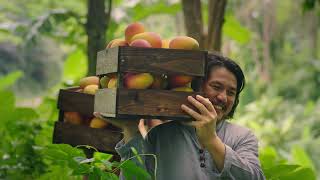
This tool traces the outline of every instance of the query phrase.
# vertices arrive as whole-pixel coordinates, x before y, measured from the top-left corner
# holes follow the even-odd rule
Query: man
[[[110,121],[124,130],[124,139],[117,144],[116,149],[123,160],[130,158],[134,155],[130,148],[133,147],[137,149],[139,153],[151,153],[157,155],[157,169],[155,169],[155,162],[152,158],[144,157],[146,167],[149,172],[156,175],[156,179],[161,180],[198,180],[221,179],[252,179],[257,180],[265,178],[261,169],[258,157],[258,140],[249,129],[227,122],[226,119],[232,118],[239,101],[239,96],[245,84],[245,79],[241,68],[234,62],[226,58],[210,54],[207,69],[207,73],[202,88],[205,97],[198,95],[195,97],[188,97],[188,101],[199,110],[195,111],[185,105],[181,105],[182,110],[192,117],[194,121],[184,122],[172,121],[158,125],[150,130],[144,139],[139,132],[138,134],[137,121]],[[140,122],[139,129],[142,133],[143,129]],[[102,118],[97,112],[96,116]]]

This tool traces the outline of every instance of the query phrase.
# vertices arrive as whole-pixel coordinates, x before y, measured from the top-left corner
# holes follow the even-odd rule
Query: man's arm
[[[221,177],[227,177],[233,179],[247,179],[264,180],[265,178],[261,169],[258,157],[258,142],[256,137],[250,131],[244,138],[240,140],[238,145],[233,149],[227,145],[222,142],[219,137],[212,140],[212,144],[208,145],[207,148],[212,158],[218,169],[219,173]]]

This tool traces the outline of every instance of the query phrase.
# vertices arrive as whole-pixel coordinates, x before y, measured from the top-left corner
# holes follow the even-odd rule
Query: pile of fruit
[[[199,43],[193,38],[186,36],[180,36],[170,39],[161,39],[160,35],[154,32],[147,32],[142,24],[137,22],[131,24],[126,27],[123,39],[114,39],[107,44],[106,48],[113,48],[119,46],[128,46],[144,48],[165,48],[174,49],[195,50],[199,50]],[[123,87],[129,89],[158,89],[178,91],[193,92],[191,86],[192,76],[182,75],[169,75],[161,74],[163,75],[148,73],[126,72],[123,76]],[[94,95],[99,88],[117,88],[118,80],[117,73],[110,73],[99,78],[98,76],[91,76],[81,79],[79,83],[80,89],[77,91],[80,92]],[[87,124],[93,128],[104,128],[108,126],[108,123],[97,118],[86,118],[77,112],[65,112],[65,121],[75,124]]]
[[[122,39],[115,39],[109,42],[106,48],[111,48],[119,46],[128,46],[146,48],[165,48],[174,49],[195,50],[199,50],[199,43],[194,39],[190,37],[186,36],[180,36],[170,39],[161,39],[160,35],[154,32],[150,32],[146,31],[144,26],[140,23],[136,22],[131,24],[126,27],[124,35],[126,37]],[[170,90],[192,92],[191,84],[192,78],[191,76],[181,75],[170,76],[164,75],[160,75],[148,73],[141,73],[129,72],[124,75],[123,83],[124,81],[123,87],[129,89],[166,89]],[[117,76],[113,74],[102,77],[104,83],[102,88],[117,88]]]
[[[94,115],[87,116],[82,114],[78,112],[64,112],[64,121],[73,124],[80,125],[84,125],[88,126],[92,128],[106,128],[109,124],[105,121],[95,117],[92,116]],[[80,88],[76,91],[79,92],[94,95],[99,88],[99,84],[100,82],[99,77],[95,76],[90,76],[88,77],[82,78],[79,82],[79,86]]]

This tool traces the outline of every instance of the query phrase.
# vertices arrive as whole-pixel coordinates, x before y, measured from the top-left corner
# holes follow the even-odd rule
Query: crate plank
[[[97,69],[96,74],[99,75],[115,72],[126,72],[130,71],[135,72],[148,72],[160,74],[168,74],[166,75],[178,74],[203,77],[205,74],[205,69],[207,58],[207,51],[180,50],[176,49],[150,48],[144,48],[134,47],[122,46],[104,50],[98,53],[97,65]]]
[[[142,118],[155,118],[167,120],[167,119],[176,120],[191,120],[191,117],[181,110],[181,104],[186,104],[195,110],[197,109],[187,102],[187,96],[194,96],[197,94],[203,95],[203,93],[197,92],[181,92],[164,90],[144,89],[146,90],[124,89],[119,89],[115,90],[109,89],[100,89],[95,98],[95,111],[103,113],[105,117],[128,118],[135,118],[133,119]],[[109,102],[116,100],[118,101],[110,107]],[[113,93],[116,91],[117,94],[115,98]]]
[[[65,144],[69,144],[73,146],[82,145],[89,145],[94,147],[97,149],[101,152],[111,153],[115,153],[114,146],[115,148],[116,143],[120,141],[122,137],[122,135],[119,131],[104,129],[96,129],[88,127],[81,125],[75,125],[67,123],[61,122],[56,122],[55,124],[53,138],[53,143],[58,144],[64,143]]]
[[[61,89],[59,93],[58,100],[58,109],[65,111],[74,111],[79,112],[84,115],[91,115],[93,114],[94,106],[94,95],[82,93],[80,92],[76,92],[74,91],[78,88],[72,88],[68,89]]]

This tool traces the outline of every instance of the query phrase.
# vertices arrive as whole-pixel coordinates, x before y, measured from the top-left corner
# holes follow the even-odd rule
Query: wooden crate
[[[207,60],[207,51],[178,50],[174,49],[150,48],[124,47],[115,47],[98,52],[96,72],[99,76],[110,73],[118,73],[118,89],[99,89],[95,96],[95,100],[94,111],[102,113],[105,117],[124,119],[151,118],[177,120],[190,120],[189,115],[182,111],[180,107],[182,103],[190,105],[187,101],[187,96],[195,96],[195,94],[202,94],[199,91],[202,80],[205,75]],[[192,87],[196,92],[182,92],[166,90],[150,89],[136,90],[123,88],[123,72],[147,72],[155,74],[176,75],[185,75],[194,76]]]
[[[116,153],[114,149],[116,143],[120,141],[122,137],[122,134],[119,129],[111,125],[103,129],[99,129],[91,128],[87,125],[77,125],[64,122],[64,112],[78,112],[85,117],[93,117],[94,103],[94,95],[77,92],[79,90],[79,86],[74,88],[64,89],[60,90],[58,98],[59,121],[55,123],[54,131],[53,136],[53,143],[60,144],[60,143],[69,144],[73,146],[86,145],[93,146],[101,152],[111,153],[114,154]]]
[[[101,152],[110,153],[114,154],[116,153],[114,149],[116,143],[120,141],[122,137],[122,135],[119,131],[104,129],[96,129],[81,125],[76,125],[68,123],[62,122],[56,122],[54,128],[53,143],[58,144],[62,143],[66,144],[70,144],[72,146],[84,145],[88,145],[94,147]]]

